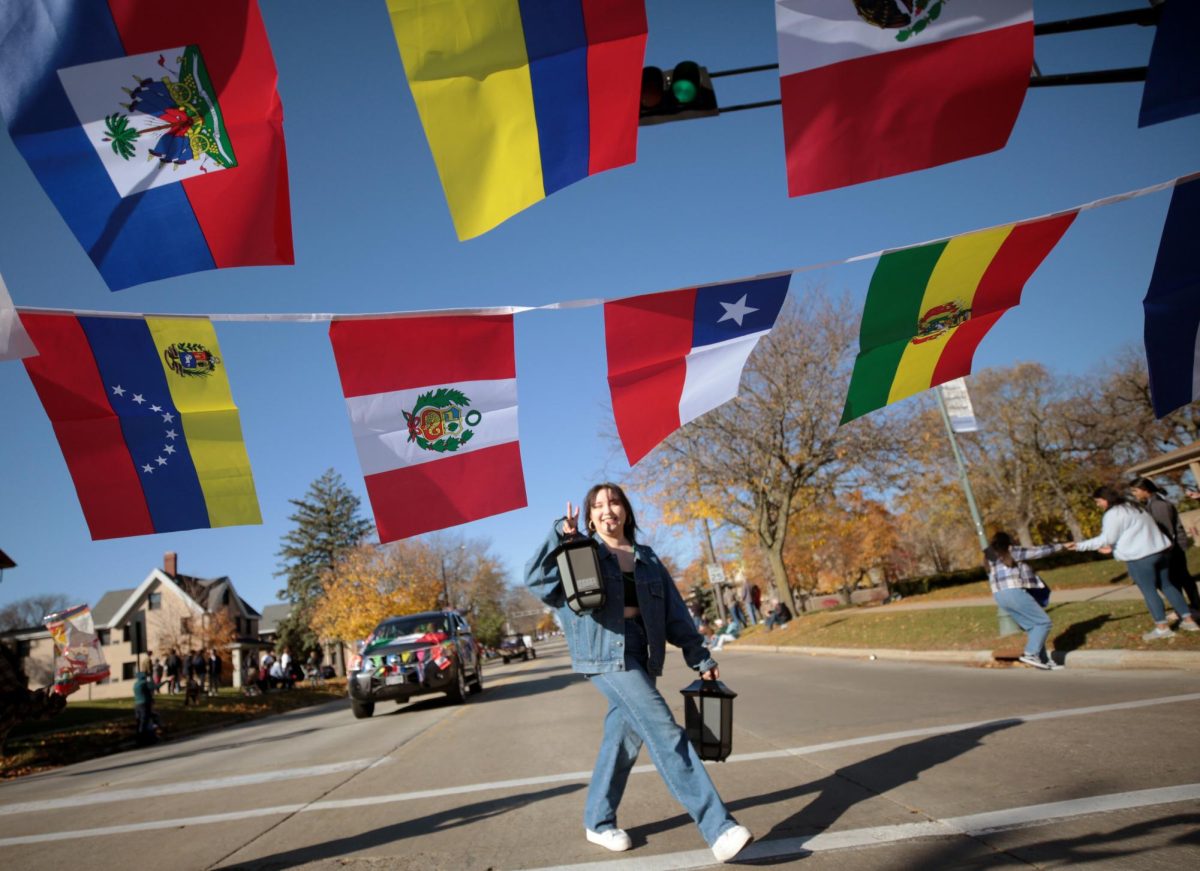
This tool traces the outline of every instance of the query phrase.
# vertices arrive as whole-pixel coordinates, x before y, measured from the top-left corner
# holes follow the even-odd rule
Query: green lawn
[[[884,611],[867,613],[821,612],[804,616],[789,623],[787,627],[767,633],[761,626],[751,627],[741,637],[746,644],[860,648],[887,648],[913,650],[990,650],[1020,645],[1023,634],[1003,638],[997,635],[997,609],[992,606],[974,606],[888,613]],[[1047,610],[1054,623],[1048,647],[1066,651],[1079,649],[1200,650],[1200,633],[1177,633],[1173,639],[1143,643],[1140,635],[1154,626],[1142,601],[1054,603]]]
[[[124,749],[131,745],[134,731],[133,703],[131,698],[91,701],[79,698],[78,694],[69,699],[66,709],[54,718],[23,723],[12,731],[0,759],[0,778],[7,778],[76,762]],[[217,697],[202,697],[199,706],[183,706],[183,696],[159,694],[154,705],[167,730],[167,738],[228,725],[346,697],[345,679],[327,682],[323,687],[311,688],[301,685],[290,691],[274,691],[264,695],[249,697],[242,695],[240,690],[224,689]]]

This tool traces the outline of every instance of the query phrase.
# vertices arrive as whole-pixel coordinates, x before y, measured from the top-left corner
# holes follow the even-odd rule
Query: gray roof
[[[266,605],[262,610],[262,618],[259,625],[259,634],[270,633],[277,632],[278,624],[284,620],[290,613],[292,605],[288,603]]]
[[[95,626],[101,628],[107,628],[108,624],[136,588],[117,590],[106,592],[91,610]]]

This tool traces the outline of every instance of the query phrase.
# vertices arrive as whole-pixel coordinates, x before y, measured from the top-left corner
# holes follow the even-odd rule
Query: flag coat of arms
[[[630,465],[635,464],[676,429],[736,396],[743,368],[758,340],[770,331],[786,298],[791,272],[741,281],[630,297],[606,302],[604,315],[609,382],[616,425]]]
[[[997,150],[1005,146],[1025,96],[1033,62],[1033,0],[775,0],[789,196],[799,196],[919,170]]]
[[[23,312],[22,319],[41,353],[23,361],[54,429],[93,540],[201,528],[262,523],[251,470],[215,331],[206,318],[107,317]]]
[[[1150,284],[1143,303],[1145,315],[1144,334],[1152,402],[1156,418],[1160,418],[1200,398],[1200,267],[1195,256],[1196,241],[1200,234],[1200,180],[1177,185],[1173,191]]]
[[[969,374],[976,348],[984,336],[1005,311],[1018,304],[1025,283],[1073,222],[1076,211],[1017,224],[1000,226],[925,245],[884,253],[871,278],[860,329],[860,350],[855,361],[842,423],[935,386]]]
[[[358,454],[381,542],[394,541],[526,506],[526,497],[518,438],[516,373],[512,313],[333,320],[330,336]]]
[[[460,239],[476,237],[548,195],[582,178],[635,161],[641,75],[647,29],[643,0],[388,0],[393,27],[408,79]]]
[[[183,5],[139,0],[8,0],[0,5],[0,111],[19,150],[112,291],[178,274],[218,268],[293,262],[286,157],[274,62],[256,0],[228,0],[219,4]]]

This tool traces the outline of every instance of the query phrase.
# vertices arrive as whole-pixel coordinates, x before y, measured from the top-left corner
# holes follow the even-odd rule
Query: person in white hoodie
[[[1141,592],[1155,624],[1155,628],[1142,636],[1144,640],[1155,640],[1174,636],[1167,620],[1163,603],[1156,589],[1160,587],[1177,614],[1184,615],[1177,628],[1186,631],[1200,631],[1200,626],[1191,618],[1182,594],[1171,578],[1169,568],[1169,551],[1172,543],[1160,530],[1149,512],[1125,499],[1114,487],[1101,486],[1092,493],[1095,503],[1104,510],[1101,535],[1074,544],[1077,551],[1091,550],[1112,554],[1117,559],[1125,562],[1130,576]]]

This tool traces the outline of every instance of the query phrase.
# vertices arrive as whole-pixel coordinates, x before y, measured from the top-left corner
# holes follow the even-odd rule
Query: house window
[[[190,635],[192,630],[191,617],[182,617],[180,624],[181,634]]]
[[[31,642],[28,640],[18,640],[16,646],[18,659],[24,659],[30,656],[31,650]]]
[[[161,592],[149,593],[147,606],[148,610],[157,610],[161,609],[162,603],[162,596]]]
[[[122,665],[122,680],[131,680],[134,678],[135,668],[135,663],[131,662],[127,662]]]
[[[230,591],[227,589],[223,592],[222,603],[224,606],[228,606],[230,603]]]
[[[97,629],[97,635],[99,642],[102,646],[109,646],[111,643],[111,629]]]

